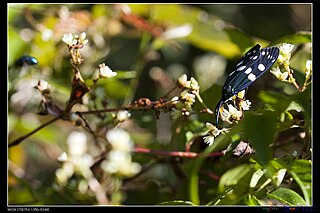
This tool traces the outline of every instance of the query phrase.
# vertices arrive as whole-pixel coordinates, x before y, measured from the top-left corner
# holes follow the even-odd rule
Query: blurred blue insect
[[[27,65],[34,65],[38,64],[38,60],[35,58],[31,56],[23,56],[16,61],[16,65],[21,67]]]

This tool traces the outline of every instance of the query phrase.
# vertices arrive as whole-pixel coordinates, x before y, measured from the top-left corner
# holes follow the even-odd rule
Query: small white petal
[[[57,160],[62,162],[67,161],[68,157],[66,153],[67,152],[64,152],[58,156],[57,159]]]
[[[210,147],[212,145],[214,141],[214,137],[210,135],[211,136],[207,136],[203,137],[205,143],[207,143]]]

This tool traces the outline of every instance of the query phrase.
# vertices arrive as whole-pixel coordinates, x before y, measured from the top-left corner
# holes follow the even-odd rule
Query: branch
[[[165,156],[185,157],[188,158],[194,158],[202,154],[200,153],[190,152],[172,151],[171,151],[153,150],[145,148],[137,147],[134,150],[134,152],[141,153],[148,153],[160,155]],[[217,157],[222,155],[222,153],[220,152],[216,152],[206,155],[209,157]]]
[[[56,117],[43,124],[34,130],[27,134],[20,137],[16,139],[12,142],[9,144],[8,145],[9,149],[11,147],[19,144],[24,140],[35,133],[43,128],[48,125],[56,121],[56,120],[60,119],[60,117]]]

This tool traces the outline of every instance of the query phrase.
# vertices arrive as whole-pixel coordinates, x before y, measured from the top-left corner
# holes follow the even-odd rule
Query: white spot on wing
[[[240,61],[236,66],[238,66],[242,64],[243,62],[244,61]]]
[[[248,76],[248,79],[251,81],[255,81],[256,80],[256,76],[254,74],[250,73]]]
[[[230,76],[236,71],[234,71],[230,73],[229,76]]]
[[[245,72],[247,74],[251,73],[252,69],[250,66]]]
[[[246,69],[246,66],[242,66],[238,68],[237,71],[240,71],[244,69],[245,67]]]
[[[258,56],[254,56],[253,59],[254,60],[258,58]]]
[[[265,55],[265,51],[262,51],[261,54],[264,55]]]
[[[275,59],[273,59],[272,62],[275,62]]]
[[[259,64],[258,67],[258,68],[260,71],[264,71],[265,70],[265,66],[263,64]]]

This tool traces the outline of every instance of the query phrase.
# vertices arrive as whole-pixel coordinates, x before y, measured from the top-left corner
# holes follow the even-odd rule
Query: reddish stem
[[[190,152],[172,151],[154,150],[149,149],[140,147],[136,147],[134,150],[134,152],[143,153],[148,153],[161,155],[166,156],[174,156],[190,158],[194,158],[200,155],[201,153]],[[220,152],[216,152],[208,154],[208,157],[217,157],[222,155],[222,153]]]

